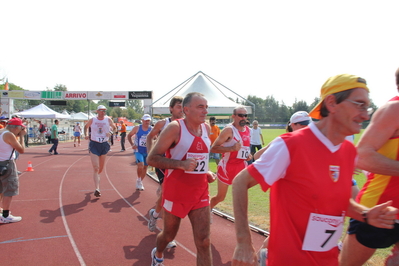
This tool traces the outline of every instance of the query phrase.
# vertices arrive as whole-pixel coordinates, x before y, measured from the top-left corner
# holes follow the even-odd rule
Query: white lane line
[[[104,167],[104,171],[107,179],[113,188],[116,192],[121,198],[121,199],[125,201],[127,205],[131,208],[138,214],[148,222],[148,220],[145,216],[145,214],[143,214],[125,199],[123,196],[113,184],[110,179],[107,172],[107,166],[108,162],[114,155],[114,154],[110,156],[107,156],[107,159]],[[178,247],[183,249],[187,251],[187,252],[195,257],[197,256],[195,252],[192,251],[181,243],[175,240],[175,241],[178,245]],[[157,226],[158,230],[160,229]]]
[[[87,157],[88,156],[84,156],[72,163],[70,166],[65,172],[63,176],[60,184],[59,193],[59,204],[61,215],[62,220],[69,239],[73,249],[79,261],[81,266],[85,266],[86,265],[73,238],[72,234],[69,228],[65,215],[64,208],[63,210],[62,193],[63,183],[66,175],[69,170],[79,161],[82,159]]]

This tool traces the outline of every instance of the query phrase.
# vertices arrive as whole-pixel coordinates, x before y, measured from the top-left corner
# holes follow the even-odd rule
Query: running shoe
[[[8,215],[10,216],[6,217],[0,216],[0,223],[13,223],[18,222],[22,220],[22,217],[18,216],[14,216],[10,214]]]
[[[119,150],[122,152],[123,152],[126,150],[124,149]]]
[[[142,180],[138,179],[136,185],[136,189],[142,191],[144,190],[144,186],[143,185]]]
[[[101,195],[100,191],[96,189],[94,193],[94,196],[97,197],[101,197]]]
[[[177,243],[173,240],[174,241],[169,242],[167,246],[167,248],[173,248],[177,247]]]
[[[268,251],[267,248],[262,248],[259,252],[259,256],[258,256],[259,258],[258,263],[259,261],[259,266],[264,266],[268,265],[266,263],[267,255]]]
[[[149,212],[149,217],[148,228],[150,232],[154,232],[156,228],[157,218],[154,217],[153,214],[155,211],[155,209],[151,209]]]
[[[76,144],[74,144],[74,147],[76,147]]]
[[[58,152],[54,152],[54,155],[58,155],[59,153]]]
[[[52,155],[52,151],[50,150],[48,151],[50,155]]]
[[[157,259],[155,256],[156,251],[156,247],[152,250],[151,254],[151,258],[152,262],[151,261],[151,266],[164,266],[163,262],[163,258],[161,259]]]

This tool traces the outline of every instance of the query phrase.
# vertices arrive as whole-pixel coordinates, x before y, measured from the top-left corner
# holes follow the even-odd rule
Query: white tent
[[[205,95],[208,102],[208,115],[225,115],[229,116],[233,113],[233,109],[239,105],[235,102],[228,98],[223,91],[229,90],[228,89],[202,72],[198,72],[187,81],[184,82],[180,85],[153,103],[152,108],[152,113],[155,114],[169,115],[169,103],[172,97],[177,96],[184,96],[191,92],[199,92]],[[248,113],[251,114],[252,110],[251,106],[246,106]]]
[[[71,120],[78,121],[88,121],[89,119],[88,115],[82,112],[78,112],[80,113],[76,113],[69,115],[71,116]]]
[[[62,119],[69,119],[71,115],[65,115],[57,112],[51,109],[44,104],[43,103],[39,105],[27,110],[21,112],[15,113],[14,114],[14,115],[18,115],[23,117],[26,118],[33,118]]]

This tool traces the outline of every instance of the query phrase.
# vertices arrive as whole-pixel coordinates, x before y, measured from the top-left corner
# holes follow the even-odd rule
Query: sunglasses
[[[238,116],[242,118],[249,116],[246,114],[235,114]]]

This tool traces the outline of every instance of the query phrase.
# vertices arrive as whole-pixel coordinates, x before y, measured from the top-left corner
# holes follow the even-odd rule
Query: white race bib
[[[344,216],[334,216],[326,215],[311,213],[309,219],[302,248],[302,250],[323,252],[324,251],[328,251],[337,246],[338,241],[342,234],[343,227],[344,221]]]
[[[237,156],[238,159],[242,159],[246,160],[249,156],[250,152],[250,147],[246,146],[241,146],[241,149],[238,151]]]
[[[185,171],[185,173],[196,174],[203,174],[208,172],[209,166],[209,153],[187,153],[186,159],[192,158],[196,159],[197,163],[197,164],[196,168],[192,171]]]
[[[142,135],[139,140],[139,146],[144,147],[146,147],[146,143],[147,135]]]

